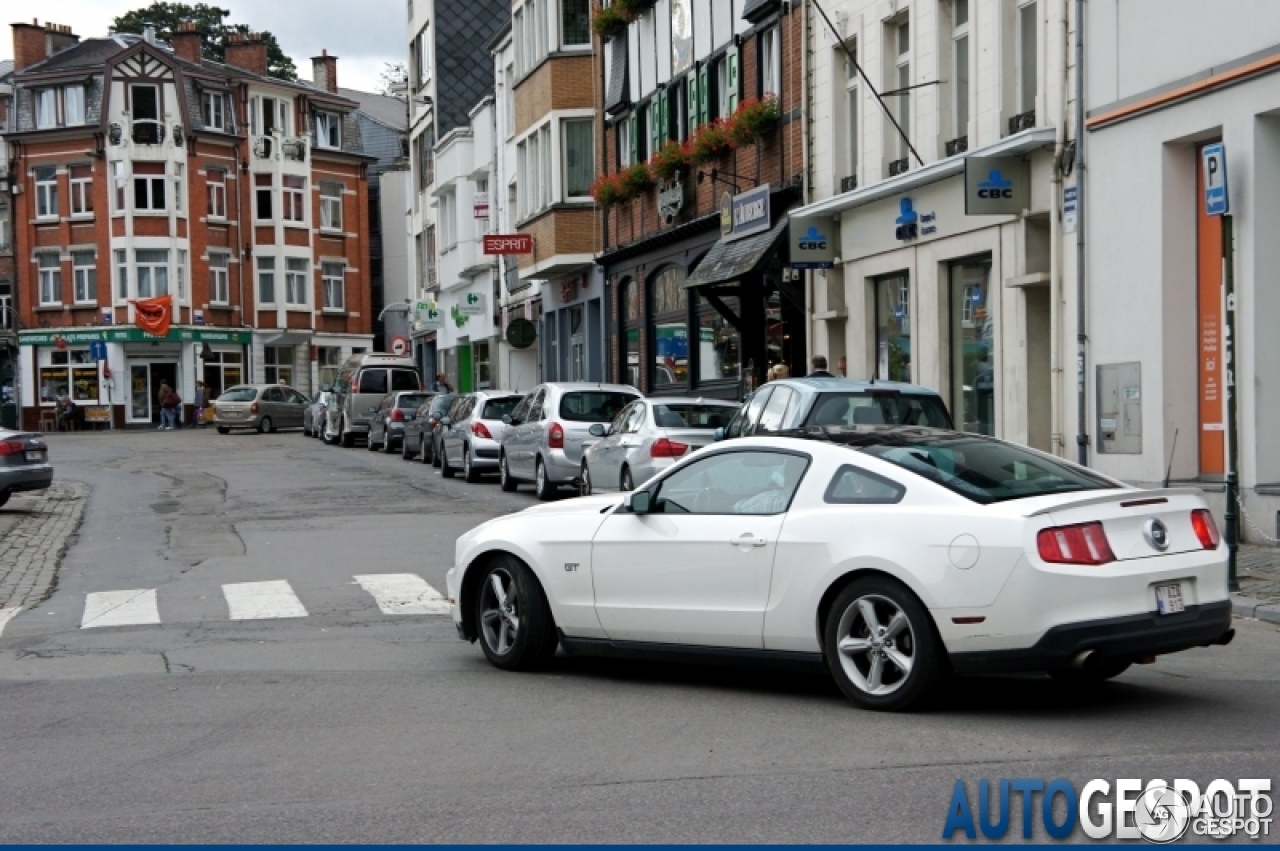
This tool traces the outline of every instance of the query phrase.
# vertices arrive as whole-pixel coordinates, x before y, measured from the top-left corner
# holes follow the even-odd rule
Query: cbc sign
[[[965,195],[967,215],[1017,215],[1030,208],[1030,165],[1023,157],[968,157],[965,163]]]
[[[825,269],[834,267],[838,237],[837,225],[832,216],[792,216],[789,222],[790,246],[790,267],[798,269]]]

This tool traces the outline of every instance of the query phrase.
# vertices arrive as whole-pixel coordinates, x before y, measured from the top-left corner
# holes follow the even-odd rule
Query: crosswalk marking
[[[87,594],[81,629],[116,626],[147,625],[160,623],[156,593],[154,589],[98,592]]]
[[[286,580],[227,584],[222,586],[232,620],[295,618],[308,617],[308,612],[287,581]]]
[[[355,581],[371,594],[384,614],[450,614],[448,601],[435,589],[416,573],[354,576]]]
[[[13,607],[9,608],[0,608],[0,635],[3,635],[5,627],[9,621],[22,611],[22,607]]]

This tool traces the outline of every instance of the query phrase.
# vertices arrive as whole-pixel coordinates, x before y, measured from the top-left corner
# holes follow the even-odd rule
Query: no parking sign
[[[395,336],[390,343],[390,352],[395,355],[402,356],[408,354],[410,345],[409,340],[402,336]]]

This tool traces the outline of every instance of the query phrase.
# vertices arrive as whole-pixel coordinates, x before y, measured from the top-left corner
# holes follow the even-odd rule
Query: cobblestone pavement
[[[61,559],[81,523],[89,491],[88,485],[75,482],[56,481],[49,489],[13,498],[0,513],[8,522],[0,526],[0,609],[30,606],[45,598],[54,586]]]
[[[1240,586],[1238,594],[1234,596],[1234,608],[1236,613],[1280,624],[1280,547],[1241,545],[1237,557],[1237,574]]]

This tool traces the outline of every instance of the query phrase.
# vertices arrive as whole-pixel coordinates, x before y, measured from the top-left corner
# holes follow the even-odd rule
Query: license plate
[[[46,451],[27,451],[24,456],[28,462],[44,462],[46,459]]]
[[[1180,583],[1156,586],[1157,611],[1161,615],[1169,615],[1184,612],[1185,606]]]

